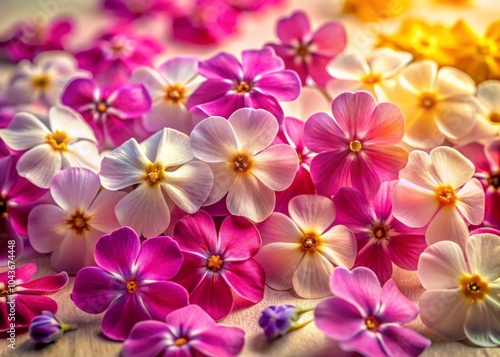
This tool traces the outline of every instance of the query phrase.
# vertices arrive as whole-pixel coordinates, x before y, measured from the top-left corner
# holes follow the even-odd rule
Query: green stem
[[[68,324],[62,323],[61,326],[63,332],[74,330],[75,330],[79,327],[78,326],[77,324]]]
[[[307,325],[313,321],[315,319],[311,319],[301,323],[292,323],[292,324],[288,330],[288,332],[291,332],[299,329]]]
[[[297,314],[300,315],[307,312],[312,311],[316,308],[315,307],[312,307],[308,308],[297,308]]]

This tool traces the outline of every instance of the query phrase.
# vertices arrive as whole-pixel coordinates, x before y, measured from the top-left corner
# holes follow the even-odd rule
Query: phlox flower
[[[474,177],[480,181],[485,192],[485,210],[484,223],[500,228],[500,142],[500,138],[494,138],[484,145],[477,143],[472,143],[456,148],[459,151],[466,157],[472,161],[475,167],[475,172]]]
[[[425,325],[446,339],[455,340],[461,340],[466,337],[472,342],[479,346],[488,347],[500,346],[500,266],[498,258],[500,251],[500,236],[490,233],[474,234],[468,239],[464,251],[455,242],[445,241],[439,242],[427,248],[421,256],[418,265],[418,275],[422,285],[426,290],[420,298],[419,302],[421,319]]]
[[[55,174],[62,169],[73,167],[85,167],[95,172],[99,171],[99,155],[94,134],[91,128],[78,113],[67,107],[61,106],[56,106],[49,109],[48,120],[42,119],[31,114],[23,112],[16,115],[6,129],[0,129],[0,137],[13,150],[22,151],[26,150],[19,159],[16,166],[19,175],[26,178],[39,187],[48,188]]]
[[[330,290],[328,284],[334,266],[352,267],[356,257],[356,239],[354,235],[347,227],[339,225],[330,228],[334,222],[336,210],[332,201],[322,196],[306,195],[301,195],[292,199],[289,204],[289,217],[281,213],[274,213],[266,220],[257,226],[263,239],[263,246],[255,257],[263,266],[266,272],[266,282],[271,288],[279,290],[287,290],[292,288],[301,298],[317,298],[330,295]]]
[[[103,7],[108,10],[121,17],[132,20],[142,17],[149,16],[166,11],[171,10],[171,0],[104,0]]]
[[[353,14],[359,18],[362,21],[368,22],[373,21],[381,21],[388,17],[394,17],[399,15],[405,11],[411,1],[407,0],[402,0],[398,1],[397,5],[392,2],[392,0],[344,0],[342,12],[345,14]]]
[[[58,272],[64,270],[71,274],[75,274],[84,266],[95,265],[94,258],[94,251],[97,240],[102,236],[120,227],[114,212],[115,205],[127,194],[123,192],[113,192],[104,189],[100,191],[100,183],[98,175],[86,169],[74,167],[61,171],[55,175],[50,188],[50,192],[55,204],[41,204],[34,208],[30,213],[28,220],[28,235],[31,246],[39,253],[51,253],[51,267]]]
[[[315,31],[311,31],[309,20],[306,14],[301,11],[296,11],[291,16],[280,19],[277,25],[277,34],[282,43],[278,44],[272,43],[267,44],[274,49],[277,55],[281,57],[285,64],[286,68],[296,71],[300,78],[303,85],[306,85],[307,78],[311,78],[316,84],[322,87],[331,79],[325,69],[328,62],[341,53],[344,49],[346,45],[346,35],[344,27],[340,22],[327,22]]]
[[[141,117],[149,111],[152,105],[150,96],[143,85],[124,85],[102,88],[92,79],[78,78],[73,80],[67,85],[61,98],[61,102],[79,112],[85,120],[92,128],[102,149],[113,149],[132,137],[141,140],[144,136],[144,130],[141,126]]]
[[[165,127],[175,129],[188,134],[192,131],[193,125],[190,111],[186,108],[186,104],[191,94],[201,83],[202,79],[198,74],[198,58],[191,56],[179,56],[171,59],[159,66],[157,70],[143,66],[134,70],[131,77],[131,81],[135,83],[140,83],[146,86],[151,96],[153,102],[151,110],[145,114],[143,122],[145,127],[148,131],[155,132]]]
[[[19,63],[8,85],[6,92],[6,103],[11,105],[28,104],[39,104],[49,107],[59,104],[60,96],[67,82],[71,79],[77,77],[87,77],[90,75],[87,71],[79,70],[75,58],[71,55],[65,52],[45,52],[36,56],[31,63],[29,60],[24,60]]]
[[[425,240],[425,228],[409,228],[392,216],[392,204],[391,195],[396,181],[382,183],[379,192],[370,200],[366,199],[358,190],[350,188],[341,188],[333,200],[336,207],[342,207],[338,210],[335,220],[335,224],[341,224],[347,226],[356,236],[358,253],[354,267],[363,266],[370,268],[377,276],[382,285],[391,278],[393,270],[393,262],[400,268],[408,270],[416,270],[419,256],[427,246]]]
[[[252,258],[260,248],[261,242],[259,233],[253,224],[243,217],[229,216],[222,223],[218,233],[211,215],[204,211],[199,211],[193,215],[182,218],[174,228],[174,239],[178,243],[184,257],[183,263],[178,274],[172,279],[188,289],[190,303],[200,305],[214,320],[219,320],[227,316],[232,310],[235,302],[249,306],[260,302],[264,296],[264,286],[265,274],[261,265]]]
[[[251,50],[243,51],[241,64],[233,55],[222,52],[207,60],[199,63],[199,73],[207,79],[191,96],[187,104],[191,111],[207,116],[219,116],[227,118],[236,110],[244,107],[259,109],[265,109],[276,117],[280,124],[285,114],[277,101],[293,101],[299,96],[301,85],[298,76],[294,71],[286,70],[282,59],[275,54],[273,49],[268,47],[260,50]]]
[[[41,315],[38,315],[33,318],[32,322],[29,327],[29,335],[32,340],[39,344],[46,344],[50,343],[55,342],[62,336],[64,332],[76,329],[78,325],[68,325],[59,320],[54,314],[48,311],[44,310]]]
[[[205,205],[209,205],[219,201],[227,194],[227,208],[231,214],[244,216],[254,221],[262,221],[270,215],[275,205],[275,191],[282,191],[289,187],[293,180],[298,168],[298,159],[295,150],[287,144],[281,144],[270,146],[278,132],[278,124],[275,118],[269,112],[245,108],[236,111],[227,120],[221,117],[212,117],[202,120],[193,130],[191,134],[190,145],[196,158],[208,163],[214,174],[214,185]]]
[[[413,63],[403,70],[398,77],[399,86],[390,98],[392,102],[399,106],[403,112],[405,119],[405,133],[404,142],[415,148],[429,149],[444,143],[446,139],[457,140],[465,138],[471,131],[475,125],[477,120],[476,116],[478,109],[475,97],[476,87],[474,81],[464,73],[452,67],[444,67],[439,70],[436,62],[426,60]]]
[[[367,356],[414,357],[420,355],[432,342],[409,328],[402,327],[403,324],[413,321],[418,316],[418,307],[410,300],[401,293],[393,280],[389,280],[381,287],[376,275],[369,269],[364,267],[357,267],[350,272],[344,268],[338,268],[334,270],[330,283],[331,290],[334,296],[321,301],[315,309],[315,325],[329,337],[339,342],[340,349],[347,351],[355,351]]]
[[[282,4],[285,0],[226,0],[231,6],[240,11],[260,11],[267,10],[268,7],[273,6],[278,6]]]
[[[141,244],[140,239],[134,231],[127,227],[122,227],[109,234],[100,238],[96,245],[95,258],[98,267],[87,267],[80,270],[75,278],[71,297],[77,307],[88,314],[99,314],[105,312],[102,322],[102,332],[109,338],[116,340],[125,340],[136,323],[147,320],[156,320],[163,321],[169,313],[188,304],[188,295],[185,289],[179,285],[169,281],[178,271],[182,263],[183,258],[177,244],[170,237],[157,237],[146,240]]]
[[[172,312],[166,317],[166,322],[150,321],[138,322],[125,342],[121,353],[123,357],[150,356],[176,356],[237,357],[243,348],[244,342],[244,331],[236,327],[220,326],[204,311],[198,305],[190,305]]]
[[[422,151],[417,150],[410,153],[408,164],[399,174],[400,179],[394,188],[392,198],[394,217],[409,227],[422,227],[428,224],[425,234],[427,244],[431,245],[442,240],[452,240],[464,248],[468,235],[468,224],[478,225],[483,221],[485,208],[485,196],[480,181],[473,177],[475,169],[473,163],[456,150],[448,147],[437,147],[428,154]]]
[[[194,213],[204,204],[212,188],[213,180],[213,174],[209,167],[201,162],[192,161],[193,155],[190,149],[188,136],[173,129],[163,129],[140,144],[133,137],[104,157],[101,166],[101,183],[104,188],[111,190],[120,190],[130,186],[136,187],[116,204],[115,212],[120,224],[131,227],[139,234],[147,238],[156,236],[162,233],[170,225],[170,214],[172,202],[187,213]]]
[[[366,58],[358,52],[341,54],[329,63],[325,70],[336,79],[329,82],[327,86],[327,92],[334,98],[340,94],[347,91],[352,91],[365,90],[372,94],[379,102],[388,101],[388,92],[394,87],[396,77],[411,61],[413,57],[410,53],[396,51],[386,48],[374,49]]]
[[[64,272],[55,275],[45,276],[37,279],[31,280],[37,270],[36,264],[30,263],[15,268],[15,282],[14,286],[9,285],[11,270],[0,273],[0,335],[3,335],[10,327],[9,313],[14,309],[16,321],[15,319],[16,330],[21,331],[27,330],[32,320],[35,316],[39,315],[45,310],[55,313],[58,308],[57,302],[51,298],[47,296],[60,290],[68,283],[68,275]]]
[[[380,187],[381,182],[396,179],[399,171],[406,164],[408,153],[401,148],[396,146],[402,139],[404,131],[404,118],[398,107],[390,103],[382,103],[377,105],[372,95],[366,92],[351,93],[347,92],[340,95],[332,102],[331,107],[333,118],[325,113],[316,113],[307,120],[304,130],[304,143],[310,150],[319,154],[312,159],[311,166],[311,176],[318,193],[329,197],[336,194],[340,187],[353,187],[359,190],[368,197],[373,196]]]

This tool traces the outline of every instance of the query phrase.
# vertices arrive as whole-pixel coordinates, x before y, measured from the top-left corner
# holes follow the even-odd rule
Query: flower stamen
[[[175,340],[174,344],[179,347],[184,345],[187,344],[188,341],[187,338],[182,337]]]
[[[241,81],[235,85],[235,90],[236,92],[245,94],[250,92],[252,88],[251,84],[250,84],[245,81]]]
[[[106,102],[100,102],[96,105],[96,109],[100,114],[101,112],[101,114],[106,112],[108,108],[108,106]]]
[[[491,123],[496,124],[500,124],[500,113],[498,112],[493,112],[489,114],[488,118]]]
[[[135,280],[131,280],[126,283],[126,288],[128,292],[132,294],[136,292],[138,292],[137,291],[139,287]]]
[[[151,163],[146,168],[145,172],[144,181],[145,181],[152,185],[158,184],[163,180],[165,176],[165,172],[163,167],[159,164],[155,164]]]
[[[372,231],[373,237],[378,240],[383,240],[387,238],[388,234],[388,228],[386,225],[382,225],[381,224],[373,226]]]
[[[252,162],[249,156],[248,156],[244,154],[239,154],[233,159],[234,171],[241,173],[248,171],[251,168]]]
[[[380,325],[379,321],[373,316],[367,316],[369,317],[365,318],[365,324],[367,329],[371,331],[376,332],[378,329]]]
[[[487,182],[489,186],[491,186],[496,189],[500,189],[500,173],[496,173],[498,174],[493,174],[488,177]]]
[[[79,210],[76,210],[71,216],[71,218],[66,220],[66,224],[70,226],[70,229],[74,229],[77,234],[78,235],[82,235],[85,231],[89,231],[92,229],[91,228],[88,223],[91,219],[91,217],[86,215]]]
[[[319,240],[317,236],[313,234],[308,234],[302,238],[302,248],[307,251],[315,249],[319,242]]]
[[[309,54],[309,52],[307,44],[300,43],[296,49],[295,53],[297,57],[304,58],[306,58]]]
[[[420,107],[426,110],[430,110],[434,108],[437,104],[438,102],[438,98],[436,93],[430,92],[423,92],[419,95],[418,99]]]
[[[354,140],[350,142],[349,147],[352,152],[358,152],[362,149],[362,145],[360,141],[356,140]]]
[[[174,84],[170,85],[166,85],[165,91],[164,100],[174,104],[178,104],[183,103],[186,99],[186,91],[185,87],[179,84]]]
[[[474,275],[464,275],[460,280],[461,291],[465,298],[470,299],[473,303],[477,300],[483,301],[489,292],[489,283],[485,281],[477,274]]]
[[[70,139],[67,133],[63,131],[56,130],[52,133],[47,135],[46,138],[46,142],[52,147],[54,151],[63,151],[61,152],[67,151],[67,144],[69,143]]]
[[[0,196],[0,217],[6,216],[8,213],[7,207],[8,209],[8,207],[6,199]]]
[[[447,206],[454,206],[456,203],[458,199],[455,190],[452,186],[447,184],[448,185],[441,185],[436,188],[434,192],[435,194],[436,199],[440,206],[444,207]]]
[[[51,79],[49,75],[45,74],[39,74],[41,75],[37,75],[32,78],[32,85],[35,90],[45,91],[46,90],[51,86]]]
[[[369,74],[365,74],[361,79],[361,82],[365,85],[370,86],[381,83],[382,81],[382,77],[380,74],[376,73],[367,73]]]
[[[221,269],[222,265],[223,265],[223,261],[220,257],[220,255],[212,255],[207,261],[207,268],[213,271],[214,272],[216,272]]]

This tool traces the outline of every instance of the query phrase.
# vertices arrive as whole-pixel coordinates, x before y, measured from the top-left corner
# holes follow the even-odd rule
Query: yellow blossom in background
[[[344,14],[354,14],[362,21],[368,22],[373,21],[377,21],[397,16],[404,12],[407,8],[410,0],[344,0],[343,11]]]
[[[475,1],[473,0],[435,0],[438,2],[450,5],[466,5],[471,3]]]

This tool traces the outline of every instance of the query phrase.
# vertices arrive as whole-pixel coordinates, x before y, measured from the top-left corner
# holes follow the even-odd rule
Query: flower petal
[[[347,53],[339,55],[328,64],[327,69],[328,73],[335,78],[346,80],[354,80],[358,81],[364,74],[370,73],[370,69],[367,63],[365,58],[360,54],[355,52],[353,53]]]
[[[278,144],[270,147],[259,153],[252,158],[251,172],[262,182],[268,187],[275,191],[282,191],[289,187],[291,184],[299,167],[298,157],[296,151],[290,146],[286,144]]]
[[[50,127],[53,132],[57,130],[66,132],[71,140],[76,138],[83,139],[96,143],[96,139],[91,127],[84,121],[82,116],[71,108],[59,105],[55,106],[50,108],[48,116],[49,118]]]
[[[424,235],[414,235],[404,233],[406,234],[397,234],[391,235],[391,240],[388,249],[390,256],[390,260],[399,267],[406,270],[417,270],[418,261],[421,254],[427,247]],[[394,226],[395,219],[394,218],[391,224]],[[397,229],[393,228],[396,231],[397,233]]]
[[[190,295],[190,303],[199,305],[202,308],[215,320],[219,320],[227,316],[231,311],[233,307],[233,295],[230,287],[224,279],[216,273],[208,272],[196,288]]]
[[[444,240],[449,240],[459,244],[463,248],[469,235],[467,225],[463,218],[455,207],[442,207],[431,221],[425,233],[426,241],[429,246],[437,242]]]
[[[116,217],[115,208],[119,201],[124,198],[127,194],[126,192],[118,191],[111,191],[104,189],[102,189],[97,196],[87,211],[86,214],[91,217],[90,226],[94,229],[108,233],[120,227],[120,225]]]
[[[365,327],[363,316],[360,312],[358,307],[345,300],[338,297],[333,297],[322,300],[317,306],[314,311],[314,318],[316,326],[329,337],[333,339],[342,341],[350,339],[363,330]]]
[[[317,250],[326,257],[329,261],[337,266],[342,266],[350,269],[354,264],[356,253],[356,239],[353,233],[345,226],[338,225],[333,227],[320,236],[320,245]]]
[[[165,128],[162,131],[154,163],[162,163],[165,167],[169,167],[181,165],[193,159],[193,155],[191,152],[189,144],[189,137],[185,134],[173,129]]]
[[[498,314],[499,300],[498,296],[496,297],[487,298],[482,302],[471,304],[465,320],[464,330],[466,335],[470,341],[479,346],[484,347],[496,347],[500,346],[500,315]]]
[[[300,80],[296,72],[291,70],[282,70],[282,71],[266,74],[256,81],[254,83],[254,88],[264,95],[273,97],[279,101],[292,101],[298,98],[301,90]]]
[[[288,217],[281,213],[276,213],[276,212],[258,225],[258,228],[262,238],[263,246],[272,243],[299,243],[304,235],[293,221]]]
[[[43,188],[49,188],[50,185],[55,174],[61,170],[62,160],[61,153],[53,150],[51,148],[48,144],[42,144],[31,149],[22,155],[17,163],[16,168],[19,175],[26,178],[34,184]]]
[[[403,114],[397,106],[391,103],[379,103],[376,107],[372,114],[370,126],[363,136],[364,141],[363,142],[364,145],[379,144],[385,145],[392,144],[398,144],[402,139],[404,135],[404,119]],[[358,135],[362,135],[359,132]]]
[[[47,295],[59,291],[67,285],[69,280],[67,272],[61,272],[61,273],[53,275],[46,276],[27,282],[17,285],[16,292],[22,294],[25,292],[30,295],[40,294]]]
[[[193,130],[190,137],[190,146],[196,158],[208,162],[226,162],[231,160],[238,152],[238,143],[235,134],[231,125],[227,120],[221,117],[210,117],[200,122]]]
[[[300,263],[304,255],[304,253],[300,244],[280,243],[272,243],[262,247],[254,258],[263,265],[266,275],[266,283],[272,288],[278,290],[287,290],[292,288],[292,278]]]
[[[294,291],[302,298],[318,298],[332,295],[329,286],[329,281],[334,269],[333,265],[321,254],[314,250],[305,254],[297,269],[294,273],[292,279]]]
[[[135,263],[138,268],[136,273],[137,279],[144,280],[168,280],[177,274],[182,264],[183,259],[182,254],[177,243],[169,237],[154,237],[156,238],[151,238],[142,243],[140,252]]]
[[[473,130],[477,122],[476,116],[477,114],[477,108],[476,103],[472,101],[473,99],[468,100],[460,98],[458,99],[450,99],[442,101],[437,108],[437,114],[435,118],[435,122],[441,132],[448,137],[455,140],[463,138]]]
[[[261,246],[261,241],[259,232],[255,226],[246,218],[234,216],[228,216],[222,223],[219,234],[219,241],[218,250],[224,255],[225,260],[238,261],[249,259],[257,253]]]
[[[437,77],[438,72],[438,68],[437,64],[433,61],[427,60],[423,60],[411,64],[400,73],[400,82],[404,88],[416,94],[423,92],[433,91]]]
[[[491,282],[495,281],[500,278],[500,261],[496,258],[498,257],[497,253],[500,249],[500,238],[498,235],[490,234],[475,234],[468,239],[466,245],[466,251],[468,262],[472,273],[479,273],[479,275],[488,281]]]
[[[356,261],[354,265],[356,267],[362,266],[371,269],[377,276],[381,284],[383,284],[391,278],[393,271],[392,262],[386,244],[375,239],[371,238],[364,247],[360,249],[356,257]]]
[[[158,67],[158,72],[172,84],[185,84],[189,82],[194,77],[198,75],[198,67],[199,61],[197,57],[193,56],[178,56],[168,60],[164,63]]]
[[[451,67],[444,67],[439,70],[437,75],[436,88],[437,93],[444,99],[452,97],[463,96],[468,96],[473,97],[476,91],[476,86],[473,80],[465,73],[455,68]]]
[[[354,158],[347,149],[321,153],[314,157],[311,163],[311,176],[317,190],[317,193],[329,197],[335,195],[341,187],[351,187],[351,168]]]
[[[99,191],[100,187],[100,181],[98,175],[87,169],[81,168],[72,168],[61,171],[55,175],[50,189],[51,195],[54,200],[62,209],[71,214],[78,210],[83,213],[86,212]]]
[[[382,304],[381,310],[383,310],[383,322],[404,324],[412,321],[418,316],[418,309],[417,305],[402,294],[395,282],[391,279],[386,282],[383,286],[382,291],[381,306]]]
[[[58,308],[57,302],[51,298],[46,296],[36,296],[32,295],[28,296],[24,295],[17,295],[15,299],[16,311],[16,328],[28,327],[34,317],[42,314],[42,311],[47,311],[51,312],[55,314],[57,312]]]
[[[296,40],[301,40],[310,33],[310,27],[308,18],[306,14],[302,11],[295,11],[291,16],[287,18],[283,18],[278,22],[277,27],[277,34],[279,38],[283,43],[288,44]]]
[[[346,341],[342,341],[338,344],[343,351],[355,351],[363,355],[378,356],[384,356],[387,354],[384,350],[377,337],[377,334],[372,333],[366,330],[364,330],[356,335],[351,339]]]
[[[231,79],[229,80],[237,81],[242,73],[242,68],[236,57],[230,54],[222,52],[205,61],[200,62],[198,70],[200,74],[208,78],[214,78]]]
[[[439,207],[439,205],[435,197],[434,192],[422,187],[420,187],[405,179],[401,178],[395,186],[392,194],[393,210],[393,215],[404,224],[410,227],[423,227],[432,219]]]
[[[145,306],[147,312],[151,315],[151,319],[164,321],[169,313],[183,307],[188,305],[188,294],[185,288],[178,284],[168,281],[153,281],[138,287],[143,305]],[[149,276],[144,276],[148,279],[154,280],[155,279]]]
[[[196,305],[189,305],[172,312],[168,315],[166,321],[168,325],[178,327],[182,326],[189,331],[200,330],[200,332],[204,330],[212,330],[217,328],[217,324],[215,322],[200,306]]]
[[[165,351],[166,345],[165,336],[169,335],[170,331],[169,327],[164,322],[149,320],[151,321],[144,321],[137,323],[124,343],[121,353],[125,357],[143,357],[160,354]]]
[[[222,326],[218,326],[214,328],[205,330],[197,334],[195,339],[191,344],[195,350],[200,352],[204,355],[211,356],[226,357],[230,357],[238,355],[242,351],[245,340],[244,337],[245,333],[242,329],[234,327]]]
[[[242,65],[244,77],[246,79],[251,80],[258,76],[264,76],[268,74],[268,73],[277,72],[279,73],[284,71],[278,71],[284,69],[284,64],[280,57],[276,56],[275,51],[267,47],[262,48],[264,49],[256,50],[247,50],[242,52]]]
[[[12,150],[26,150],[45,143],[45,138],[50,132],[43,122],[33,115],[29,113],[22,112],[17,114],[16,114],[6,129],[0,130],[0,137]]]
[[[478,225],[482,223],[484,217],[485,201],[485,197],[483,189],[481,184],[478,179],[473,178],[463,186],[458,193],[459,200],[457,201],[456,206],[459,211],[467,220],[469,222],[474,225]]]
[[[332,198],[336,208],[339,207],[343,208],[336,212],[335,223],[338,224],[344,225],[350,228],[354,233],[365,232],[366,228],[375,218],[375,213],[370,205],[370,204],[363,194],[356,189],[347,187],[344,187],[339,189],[338,193]]]
[[[292,220],[304,234],[313,233],[320,235],[332,224],[336,213],[334,203],[326,197],[311,195],[302,195],[294,198],[290,201],[289,207],[290,217]]]
[[[381,330],[381,342],[386,353],[393,356],[410,357],[419,355],[431,344],[430,340],[424,337],[417,332],[408,328],[391,325],[385,325]]]
[[[348,135],[344,133],[338,122],[325,113],[316,113],[307,120],[304,127],[304,142],[307,147],[314,152],[320,153],[348,147]]]
[[[69,214],[65,212],[58,206],[46,204],[42,204],[34,208],[31,212],[28,219],[28,235],[30,243],[35,250],[40,253],[49,253],[56,249],[60,244],[69,228],[65,221],[70,218]]]
[[[253,304],[260,302],[264,298],[265,282],[265,272],[262,266],[255,259],[250,259],[243,261],[225,261],[224,263],[222,275],[233,290],[242,298],[249,301]]]

